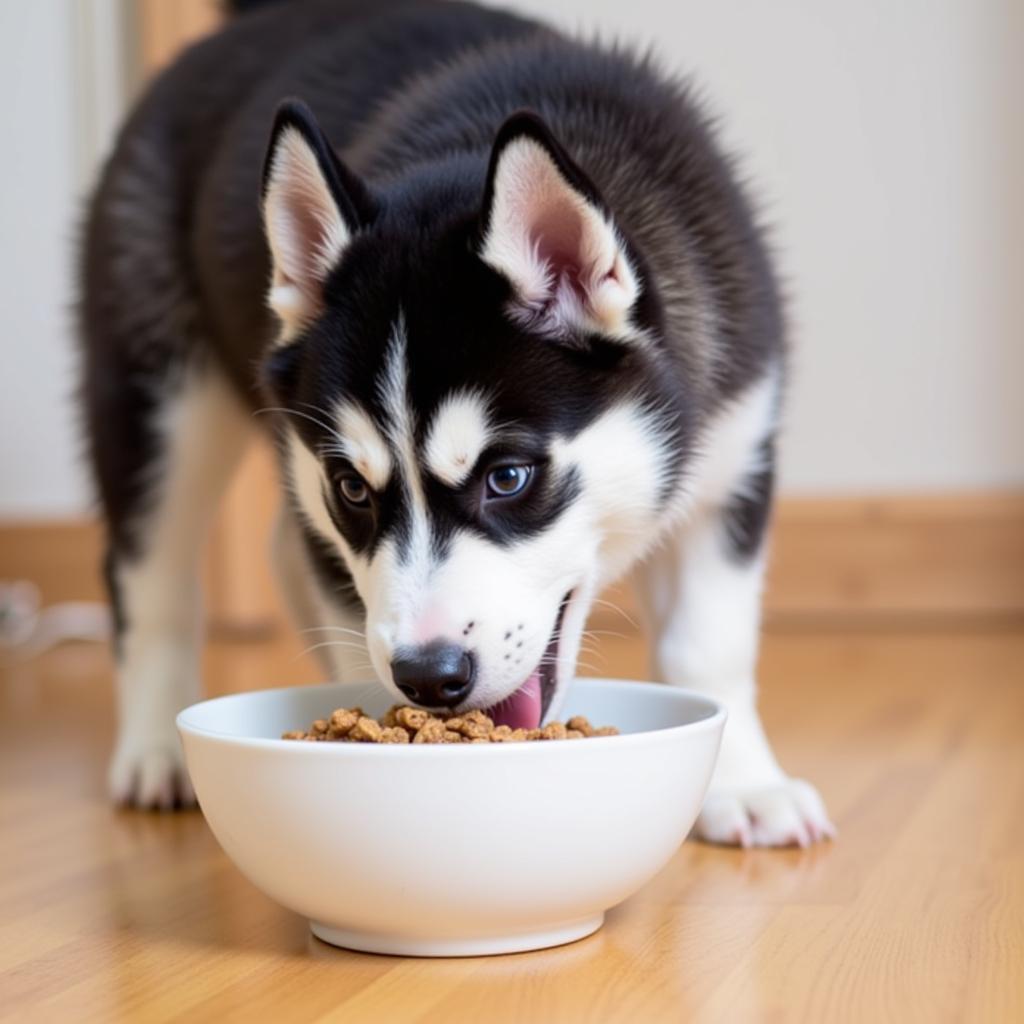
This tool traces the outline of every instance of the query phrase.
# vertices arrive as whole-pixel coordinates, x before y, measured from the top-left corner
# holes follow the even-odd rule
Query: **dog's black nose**
[[[400,690],[411,702],[428,707],[454,707],[468,697],[475,682],[475,662],[473,654],[458,645],[438,640],[413,648],[400,648],[391,664],[394,681]]]

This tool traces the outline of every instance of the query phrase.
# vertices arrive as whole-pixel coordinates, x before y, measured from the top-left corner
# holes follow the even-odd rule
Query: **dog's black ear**
[[[625,243],[597,189],[537,115],[526,111],[511,115],[499,129],[492,150],[481,211],[479,256],[511,283],[513,295],[510,313],[524,324],[556,337],[565,337],[588,331],[625,339],[635,335],[628,317],[641,292],[637,275]]]
[[[262,201],[263,220],[273,266],[273,277],[268,302],[282,320],[287,334],[316,315],[322,308],[324,282],[355,233],[374,220],[376,205],[365,184],[339,160],[308,107],[300,101],[289,100],[280,105],[275,118],[263,172]]]

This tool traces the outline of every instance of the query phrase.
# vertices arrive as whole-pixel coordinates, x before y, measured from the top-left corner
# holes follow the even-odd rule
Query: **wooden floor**
[[[0,710],[0,1017],[16,1020],[91,1021],[623,1021],[1024,1021],[1024,636],[1018,624],[982,624],[906,629],[774,629],[764,642],[763,673],[767,725],[788,768],[819,783],[841,832],[838,842],[806,851],[739,851],[686,843],[659,878],[610,915],[602,931],[574,945],[541,952],[471,960],[408,960],[347,953],[313,940],[301,919],[275,906],[247,883],[223,856],[198,813],[168,816],[113,811],[104,801],[102,780],[111,734],[111,683],[107,655],[91,647],[67,647],[32,663],[3,668]],[[218,693],[307,678],[311,672],[287,644],[214,644],[208,674]],[[641,675],[643,662],[635,640],[605,638],[603,672]]]

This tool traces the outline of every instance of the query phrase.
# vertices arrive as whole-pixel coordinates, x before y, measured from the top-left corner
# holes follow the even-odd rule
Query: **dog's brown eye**
[[[369,505],[370,493],[368,486],[358,475],[352,474],[341,478],[339,486],[342,496],[348,504],[357,507],[365,507]]]
[[[488,497],[497,498],[503,498],[515,496],[523,491],[529,481],[533,467],[529,465],[503,465],[493,469],[488,473],[486,481]]]

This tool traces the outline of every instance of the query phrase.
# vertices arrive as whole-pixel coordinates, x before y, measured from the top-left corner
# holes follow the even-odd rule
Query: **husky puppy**
[[[749,206],[687,89],[629,51],[580,43],[533,21],[469,4],[431,0],[291,0],[240,13],[221,33],[190,49],[151,86],[124,128],[92,202],[82,257],[82,404],[109,541],[106,574],[116,614],[120,732],[109,775],[113,798],[144,807],[192,802],[174,725],[175,712],[199,697],[200,544],[225,484],[255,426],[272,424],[286,488],[275,545],[282,583],[303,626],[324,628],[326,666],[333,678],[359,678],[368,662],[395,699],[433,708],[487,708],[500,722],[529,727],[558,712],[570,683],[588,609],[601,587],[635,569],[649,612],[655,671],[664,682],[695,688],[725,703],[730,715],[714,780],[696,829],[707,840],[748,845],[808,844],[832,832],[816,790],[782,772],[756,713],[754,668],[785,349],[776,281]]]

